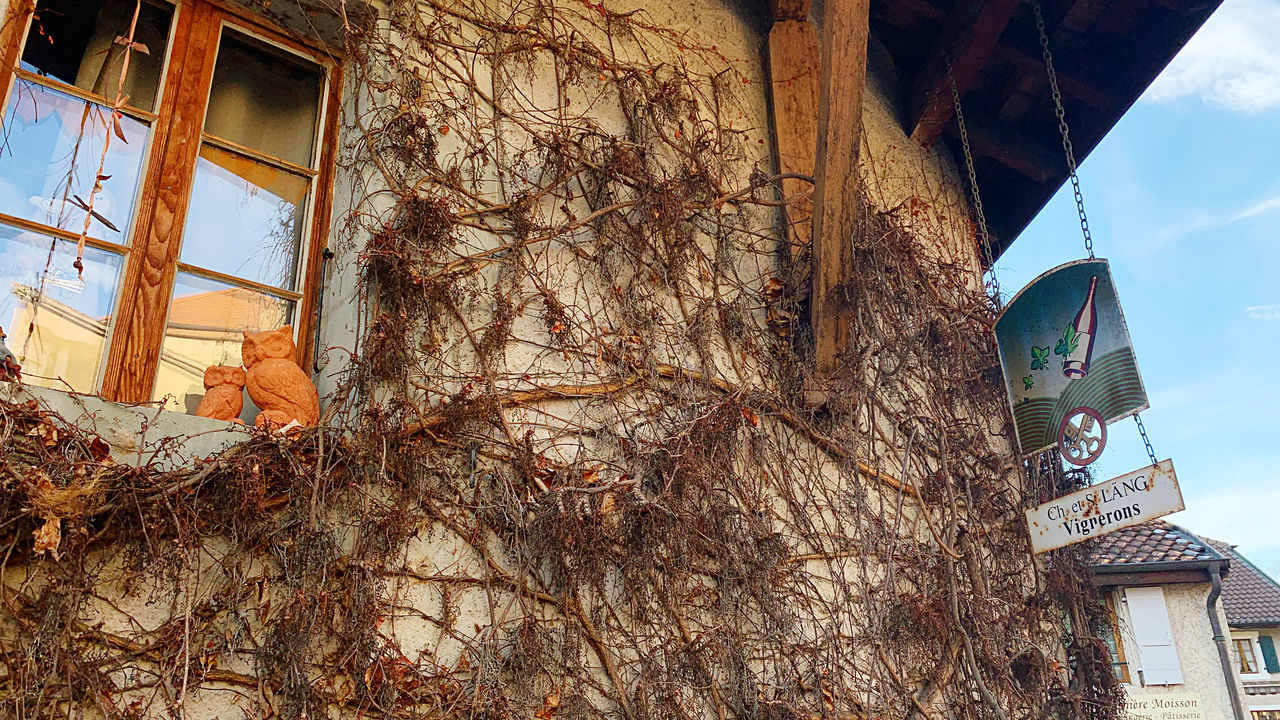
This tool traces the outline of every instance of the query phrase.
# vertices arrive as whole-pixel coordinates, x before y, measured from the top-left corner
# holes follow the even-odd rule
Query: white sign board
[[[1179,511],[1185,508],[1171,459],[1165,459],[1158,463],[1083,489],[1026,511],[1033,552],[1038,553],[1068,545]]]
[[[1199,695],[1192,693],[1155,693],[1150,694],[1127,694],[1123,716],[1123,720],[1204,720],[1204,712]]]

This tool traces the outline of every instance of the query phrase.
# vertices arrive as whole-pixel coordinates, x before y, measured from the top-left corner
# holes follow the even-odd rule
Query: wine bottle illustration
[[[1086,298],[1076,316],[1072,325],[1067,328],[1066,335],[1073,344],[1064,356],[1063,363],[1063,374],[1070,379],[1083,379],[1088,375],[1097,323],[1097,314],[1095,297],[1098,279],[1095,275],[1091,280]]]

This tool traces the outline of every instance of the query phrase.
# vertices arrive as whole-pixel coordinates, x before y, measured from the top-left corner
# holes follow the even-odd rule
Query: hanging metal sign
[[[1172,461],[1167,459],[1155,464],[1061,497],[1025,512],[1034,554],[1069,545],[1183,510],[1184,505]]]
[[[1014,417],[1018,451],[1025,456],[1058,446],[1065,461],[1085,466],[1098,458],[1106,444],[1106,425],[1147,408],[1147,398],[1107,261],[1099,258],[1070,262],[1046,272],[1022,289],[1002,312],[994,327],[1004,378]]]

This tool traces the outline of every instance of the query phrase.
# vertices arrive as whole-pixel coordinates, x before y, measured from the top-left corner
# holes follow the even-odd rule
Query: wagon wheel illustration
[[[1069,411],[1060,425],[1058,433],[1058,447],[1063,458],[1073,465],[1084,466],[1096,461],[1106,447],[1107,428],[1100,413],[1090,407],[1081,406]]]

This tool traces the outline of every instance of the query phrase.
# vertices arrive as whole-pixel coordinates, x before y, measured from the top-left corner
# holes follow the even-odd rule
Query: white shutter
[[[1167,685],[1182,684],[1183,678],[1162,588],[1158,587],[1126,588],[1125,592],[1132,634],[1137,644],[1143,679],[1146,685]]]

